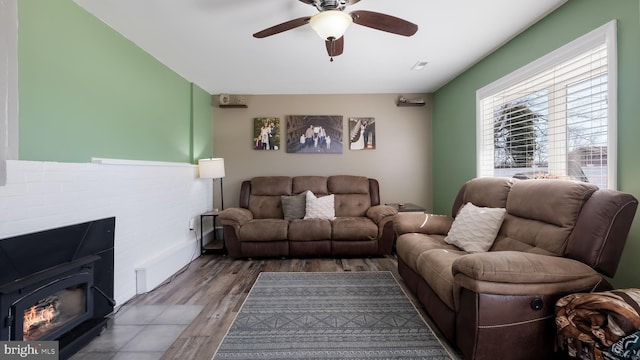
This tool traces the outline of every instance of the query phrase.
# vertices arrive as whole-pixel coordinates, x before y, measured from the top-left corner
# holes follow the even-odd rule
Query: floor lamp
[[[208,178],[213,179],[213,183],[215,184],[215,179],[220,179],[220,187],[221,207],[220,211],[224,209],[223,200],[223,185],[222,180],[225,176],[224,158],[210,158],[208,159],[198,159],[199,175],[200,178]],[[213,208],[215,208],[215,186],[212,188],[213,200]]]

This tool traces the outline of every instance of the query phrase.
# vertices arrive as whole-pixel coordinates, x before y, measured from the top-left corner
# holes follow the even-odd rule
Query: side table
[[[411,203],[387,203],[386,205],[394,207],[399,212],[418,212],[422,213],[426,212],[426,208],[422,207],[422,206]]]
[[[212,217],[213,241],[211,242],[215,243],[218,241],[217,237],[216,220],[219,214],[219,210],[211,210],[213,211],[208,211],[200,215],[200,243],[201,255],[207,253],[215,253],[222,254],[226,253],[224,239],[222,239],[222,247],[204,247],[204,240],[203,221],[205,217]]]

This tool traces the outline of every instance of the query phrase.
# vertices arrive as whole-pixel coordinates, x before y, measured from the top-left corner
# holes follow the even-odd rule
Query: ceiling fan
[[[342,54],[344,46],[344,34],[348,27],[352,23],[395,34],[406,36],[411,36],[417,32],[418,26],[408,21],[390,15],[364,10],[358,10],[347,13],[343,10],[348,6],[357,3],[361,0],[298,0],[303,3],[315,6],[319,13],[313,16],[302,17],[281,23],[253,34],[254,38],[264,38],[308,24],[324,39],[327,51],[331,62],[334,57]]]

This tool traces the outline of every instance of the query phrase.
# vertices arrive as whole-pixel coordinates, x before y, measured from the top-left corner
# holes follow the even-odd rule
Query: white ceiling
[[[417,24],[420,30],[412,37],[400,36],[353,24],[346,32],[344,53],[330,62],[322,39],[307,25],[263,39],[252,38],[252,34],[266,28],[292,19],[317,14],[315,7],[295,0],[73,0],[81,6],[186,79],[212,94],[224,93],[239,94],[317,94],[414,93],[433,92],[516,35],[568,0],[365,0],[348,7],[345,11],[368,10],[393,15]],[[428,61],[427,67],[419,71],[410,71],[417,61]]]

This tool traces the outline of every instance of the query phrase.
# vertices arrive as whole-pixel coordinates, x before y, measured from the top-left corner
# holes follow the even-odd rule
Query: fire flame
[[[36,326],[38,327],[43,326],[48,326],[51,322],[54,317],[56,312],[52,303],[44,308],[38,308],[34,306],[24,312],[23,323],[23,339],[28,340],[31,327]]]

